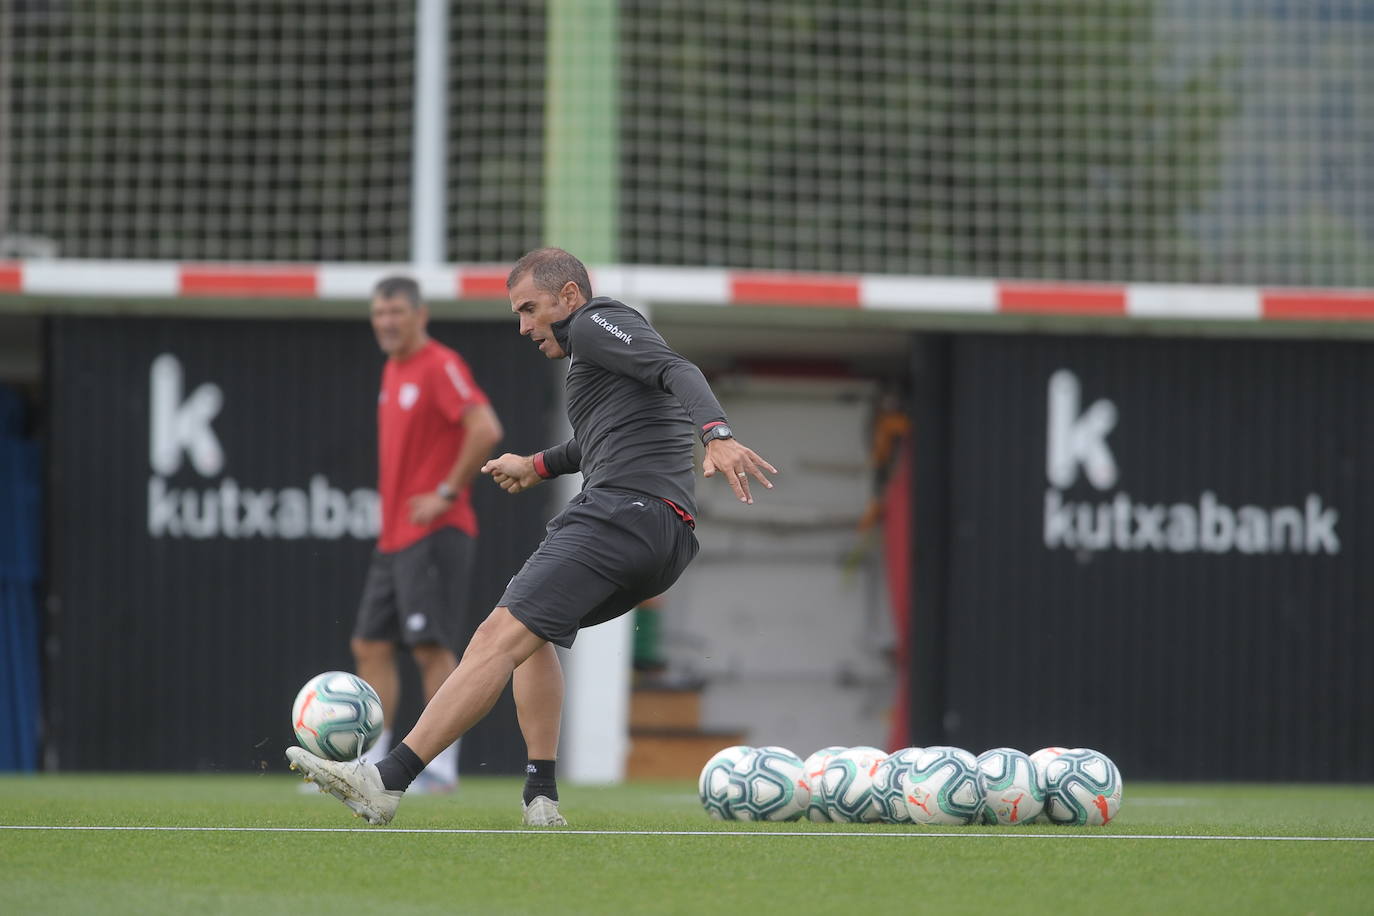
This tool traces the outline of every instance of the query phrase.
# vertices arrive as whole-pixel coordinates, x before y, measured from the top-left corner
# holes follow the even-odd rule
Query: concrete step
[[[704,731],[697,729],[672,728],[632,727],[630,737],[630,749],[626,772],[627,780],[633,781],[697,779],[703,766],[717,752],[726,747],[744,743],[745,733],[725,730]]]
[[[699,690],[687,688],[640,687],[631,690],[629,720],[631,729],[640,728],[695,729],[700,725],[701,709],[701,696]]]

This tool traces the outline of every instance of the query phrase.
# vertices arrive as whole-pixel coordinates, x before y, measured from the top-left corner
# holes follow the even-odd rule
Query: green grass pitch
[[[600,788],[564,786],[561,794],[571,830],[520,831],[516,778],[471,778],[452,796],[407,798],[391,828],[368,828],[330,797],[299,794],[296,779],[276,775],[53,775],[0,777],[0,911],[16,913],[228,913],[243,914],[392,913],[914,913],[1374,913],[1374,786],[1128,784],[1120,816],[1107,828],[918,828],[885,825],[717,823],[705,818],[690,783],[645,784]]]

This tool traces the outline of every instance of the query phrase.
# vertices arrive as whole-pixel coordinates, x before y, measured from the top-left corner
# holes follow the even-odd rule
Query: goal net
[[[1098,280],[1367,284],[1374,280],[1374,113],[1374,5],[1358,0],[1036,0],[925,0],[918,2],[661,3],[656,0],[625,0],[624,252],[628,261],[731,264],[787,269]]]
[[[580,49],[591,60],[613,60],[618,72],[616,219],[620,263],[1035,279],[1374,286],[1374,6],[1363,0],[786,0],[621,0],[615,7],[618,47]],[[0,257],[310,261],[406,261],[409,249],[417,0],[0,0]],[[550,1],[466,0],[449,4],[444,258],[457,263],[508,261],[543,239],[548,47],[571,36],[548,35]]]
[[[416,0],[0,0],[0,106],[8,115],[8,130],[0,130],[0,231],[10,256],[52,255],[75,258],[306,261],[403,261],[409,258]],[[448,206],[451,260],[501,260],[538,241],[543,4],[465,0],[450,13]]]

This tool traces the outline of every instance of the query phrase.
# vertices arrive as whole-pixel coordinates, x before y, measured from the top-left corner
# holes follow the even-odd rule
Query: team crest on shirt
[[[418,386],[409,382],[402,385],[399,391],[398,398],[398,402],[401,408],[407,410],[413,407],[420,395],[420,390]]]

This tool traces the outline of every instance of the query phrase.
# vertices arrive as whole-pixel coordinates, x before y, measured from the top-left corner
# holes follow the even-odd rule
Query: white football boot
[[[567,822],[560,812],[558,802],[552,800],[546,796],[537,796],[526,806],[522,801],[523,815],[523,823],[528,826],[544,827],[555,826],[568,826]]]
[[[383,786],[376,765],[353,761],[339,762],[322,759],[299,747],[287,748],[286,754],[291,769],[302,773],[306,782],[316,782],[323,791],[334,796],[370,824],[385,825],[391,821],[404,793],[400,790],[388,790]]]

